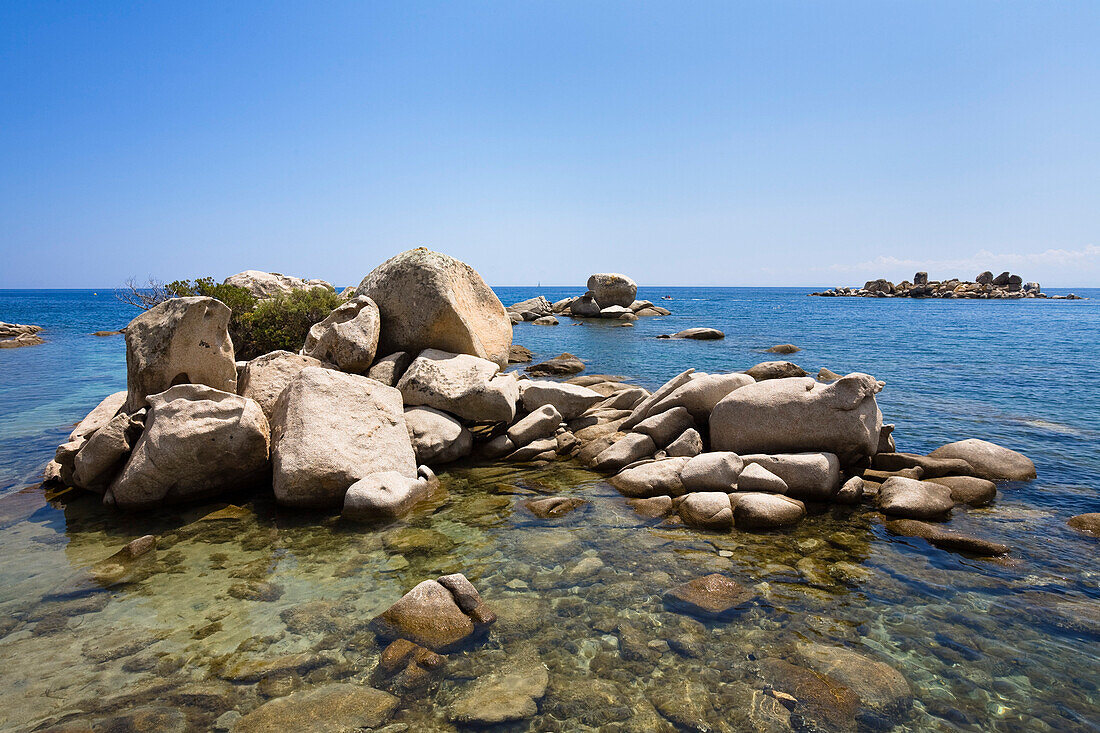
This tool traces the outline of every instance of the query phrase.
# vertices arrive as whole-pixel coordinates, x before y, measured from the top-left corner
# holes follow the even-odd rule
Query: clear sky
[[[3,0],[0,14],[0,287],[114,287],[130,276],[170,279],[264,269],[351,284],[393,253],[422,244],[467,260],[494,285],[582,284],[592,271],[619,271],[652,285],[834,285],[927,271],[935,278],[1009,269],[1049,286],[1100,286],[1100,2],[899,2],[525,2],[63,2]]]

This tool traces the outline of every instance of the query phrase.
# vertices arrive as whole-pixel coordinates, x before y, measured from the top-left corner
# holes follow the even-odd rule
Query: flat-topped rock
[[[556,357],[525,368],[525,371],[533,376],[566,376],[576,374],[584,370],[584,361],[567,352]]]
[[[510,422],[514,419],[519,392],[516,381],[512,375],[498,375],[498,367],[491,361],[466,354],[451,353],[427,348],[416,357],[402,376],[397,386],[406,406],[426,405],[474,422]]]
[[[359,684],[335,683],[307,690],[300,690],[264,703],[239,719],[233,729],[234,733],[269,733],[273,731],[310,731],[320,733],[344,733],[351,730],[374,729],[388,721],[400,703],[399,698],[386,692]]]
[[[1001,556],[1010,552],[1010,548],[1006,545],[950,530],[925,522],[912,519],[898,519],[887,522],[886,527],[893,534],[923,539],[935,546],[942,549],[982,556]]]
[[[960,459],[971,465],[976,476],[994,481],[1001,480],[1015,480],[1024,481],[1036,478],[1036,471],[1034,463],[1021,453],[985,440],[971,438],[965,440],[949,443],[933,451],[928,455],[933,458]]]
[[[719,618],[734,612],[753,599],[754,595],[752,591],[726,576],[715,573],[692,580],[671,589],[664,594],[664,603],[674,610],[706,618]]]
[[[670,339],[709,340],[717,340],[724,339],[725,335],[723,332],[717,329],[704,327],[694,327],[671,334],[658,336],[657,338]]]
[[[887,515],[910,519],[935,519],[942,518],[948,514],[954,505],[950,489],[942,485],[924,481],[899,477],[890,477],[883,483],[878,493],[877,502],[880,510]]]

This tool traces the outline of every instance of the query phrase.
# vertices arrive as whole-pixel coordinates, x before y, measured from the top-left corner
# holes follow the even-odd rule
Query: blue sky
[[[171,279],[259,268],[352,284],[398,250],[425,245],[471,262],[492,285],[579,284],[595,271],[620,271],[653,285],[833,285],[927,269],[933,278],[1009,269],[1050,286],[1100,286],[1100,2],[588,2],[0,3],[0,287],[111,287],[131,276]]]

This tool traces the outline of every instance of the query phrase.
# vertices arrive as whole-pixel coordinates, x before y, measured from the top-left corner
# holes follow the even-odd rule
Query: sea
[[[444,492],[403,520],[379,528],[347,524],[335,516],[278,509],[268,494],[231,497],[244,511],[220,521],[198,521],[226,502],[133,515],[103,508],[94,497],[69,492],[55,498],[40,486],[41,471],[76,421],[126,383],[124,337],[92,335],[124,327],[137,313],[110,290],[0,290],[0,321],[43,325],[44,345],[0,350],[0,698],[0,730],[230,730],[236,718],[278,698],[336,684],[387,685],[375,675],[381,648],[366,624],[418,582],[452,572],[464,572],[499,616],[489,637],[451,654],[426,688],[402,692],[385,730],[460,730],[455,704],[509,669],[545,665],[549,682],[531,710],[498,730],[721,730],[1100,731],[1100,540],[1067,527],[1068,518],[1100,507],[1100,289],[1075,289],[1086,301],[807,298],[816,288],[640,288],[637,296],[668,308],[673,315],[638,319],[632,326],[561,318],[558,326],[516,325],[513,338],[542,360],[568,351],[586,362],[586,373],[615,374],[651,390],[685,369],[725,373],[777,358],[794,362],[807,371],[865,372],[886,383],[877,400],[901,450],[924,453],[950,441],[976,436],[1019,450],[1036,462],[1037,480],[1003,483],[992,506],[956,509],[947,527],[1008,544],[1007,558],[979,559],[936,549],[921,540],[891,536],[873,507],[817,507],[793,530],[711,533],[640,518],[600,476],[568,462],[545,467],[462,464],[439,468]],[[729,576],[754,592],[743,612],[721,620],[694,619],[664,604],[668,588],[711,572]],[[139,575],[106,588],[89,581],[89,567],[145,533],[158,535],[158,554]],[[871,666],[836,671],[860,697],[853,707],[807,668],[840,648]],[[563,518],[538,519],[522,503],[539,495],[570,495],[588,502]],[[576,287],[498,287],[505,305],[542,294],[552,301],[581,293]],[[656,337],[696,326],[718,328],[726,337],[717,341],[665,340]],[[883,702],[883,681],[871,661],[899,673],[908,691]],[[777,357],[765,349],[785,342],[801,351]],[[794,695],[793,711],[776,703],[775,690]]]

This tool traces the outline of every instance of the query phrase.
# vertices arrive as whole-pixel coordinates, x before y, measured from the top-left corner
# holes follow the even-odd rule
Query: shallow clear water
[[[419,581],[449,572],[465,572],[500,616],[487,641],[449,656],[444,675],[428,692],[406,696],[392,721],[416,730],[449,730],[446,706],[478,676],[532,655],[548,665],[551,683],[536,716],[509,730],[671,730],[669,720],[697,730],[785,730],[800,721],[779,719],[761,700],[771,658],[798,660],[812,644],[850,648],[901,671],[913,690],[913,709],[895,718],[859,714],[864,729],[931,730],[1095,730],[1100,719],[1100,669],[1092,650],[1100,636],[1100,576],[1094,560],[1100,544],[1064,526],[1069,515],[1100,510],[1100,399],[1090,385],[1097,379],[1100,301],[927,301],[806,298],[804,289],[644,289],[639,298],[672,294],[674,316],[639,320],[633,329],[601,324],[515,327],[515,340],[545,358],[567,350],[587,360],[589,372],[622,373],[651,388],[690,365],[704,371],[740,369],[771,357],[758,350],[787,341],[805,349],[789,358],[809,370],[866,371],[888,382],[879,402],[903,450],[925,451],[954,438],[983,437],[1020,449],[1036,460],[1038,481],[1003,485],[992,507],[957,511],[949,524],[1013,546],[1008,561],[977,560],[933,549],[921,541],[888,536],[870,508],[820,508],[791,532],[710,534],[642,519],[597,475],[566,464],[544,468],[459,466],[441,473],[445,491],[404,521],[375,529],[346,524],[335,517],[278,511],[267,496],[228,498],[249,510],[236,520],[196,521],[221,503],[134,517],[105,510],[90,498],[65,496],[48,504],[34,479],[73,424],[103,396],[126,383],[122,339],[87,334],[124,325],[132,314],[106,293],[0,291],[0,320],[44,324],[44,346],[0,351],[0,654],[0,730],[23,730],[63,722],[205,729],[226,710],[246,712],[271,697],[336,680],[369,681],[380,651],[366,623]],[[727,573],[756,593],[746,610],[726,621],[702,622],[664,608],[660,595],[671,586],[709,572]],[[161,538],[155,559],[142,563],[131,581],[103,590],[88,578],[88,567],[147,532]],[[526,497],[543,494],[579,495],[590,503],[561,519],[539,520],[521,506]],[[698,325],[721,328],[728,336],[721,342],[661,341],[652,336]],[[505,304],[541,293],[555,299],[577,290],[500,288]],[[257,682],[261,662],[284,670]]]

